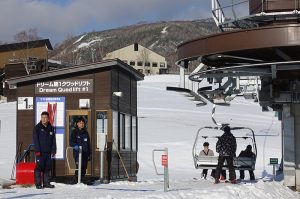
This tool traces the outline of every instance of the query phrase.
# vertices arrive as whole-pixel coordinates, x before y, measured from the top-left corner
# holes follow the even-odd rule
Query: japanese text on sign
[[[82,79],[80,80],[60,80],[48,82],[40,82],[36,83],[35,88],[35,92],[36,94],[65,93],[92,93],[93,91],[93,80],[91,79]]]

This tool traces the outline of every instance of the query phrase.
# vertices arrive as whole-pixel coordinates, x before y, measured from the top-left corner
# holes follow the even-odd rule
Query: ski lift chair
[[[196,169],[214,169],[217,167],[218,161],[218,156],[198,156],[198,154],[201,150],[198,146],[202,147],[202,143],[205,141],[200,142],[199,140],[201,139],[205,140],[209,138],[216,139],[217,143],[217,139],[222,135],[218,136],[216,136],[200,135],[206,130],[220,131],[220,134],[223,134],[222,128],[216,127],[203,127],[198,130],[193,147],[192,153],[193,157],[194,165]],[[253,130],[249,128],[245,127],[231,127],[231,131],[233,132],[237,130],[247,130],[251,132],[252,136],[253,137],[247,136],[234,136],[237,140],[237,145],[241,139],[247,140],[251,140],[252,144],[252,148],[255,155],[256,156],[252,158],[246,157],[234,157],[234,161],[233,162],[235,169],[236,170],[254,170],[256,162],[257,152],[255,137]],[[228,170],[228,167],[226,161],[225,162],[222,168]]]

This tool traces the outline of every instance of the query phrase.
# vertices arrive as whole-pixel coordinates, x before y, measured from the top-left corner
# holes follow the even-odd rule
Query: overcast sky
[[[210,17],[211,0],[0,0],[0,21],[1,27],[0,36],[0,40],[8,42],[12,41],[14,36],[17,32],[31,28],[37,28],[39,35],[45,38],[50,38],[53,44],[62,41],[68,35],[77,35],[94,30],[103,30],[123,26],[134,24],[143,21],[148,21],[152,22],[164,20],[185,20],[198,19]]]

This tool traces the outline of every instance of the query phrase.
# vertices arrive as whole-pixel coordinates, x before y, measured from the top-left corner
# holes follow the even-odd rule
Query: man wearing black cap
[[[36,166],[34,171],[35,183],[37,189],[46,188],[54,188],[54,185],[51,185],[50,182],[49,174],[52,167],[52,158],[54,158],[56,153],[56,138],[54,128],[49,121],[49,113],[47,112],[42,112],[41,115],[41,121],[34,127],[33,134],[33,140],[35,149],[36,161]]]
[[[252,147],[253,146],[249,145],[245,148],[247,149],[243,151],[242,150],[238,157],[244,157],[255,158],[255,154],[252,151]],[[247,170],[249,171],[250,179],[251,180],[255,180],[254,171],[252,170]],[[244,179],[245,175],[245,174],[244,170],[240,170],[240,179]]]
[[[85,121],[83,117],[79,117],[76,122],[76,127],[72,132],[70,138],[70,146],[73,147],[73,156],[75,160],[76,167],[78,170],[79,163],[79,146],[82,146],[82,152],[81,171],[81,176],[82,182],[86,182],[84,179],[85,176],[88,163],[91,159],[91,153],[90,138],[88,133],[85,127]],[[77,169],[75,172],[76,180],[78,176],[78,171]]]
[[[237,146],[236,143],[236,139],[231,132],[229,126],[225,126],[224,129],[224,133],[218,140],[216,146],[216,150],[219,154],[218,163],[216,170],[215,183],[219,183],[220,182],[219,180],[223,165],[225,161],[226,160],[229,171],[229,179],[234,185],[236,182],[236,176],[233,164],[233,157],[235,157],[236,150]]]

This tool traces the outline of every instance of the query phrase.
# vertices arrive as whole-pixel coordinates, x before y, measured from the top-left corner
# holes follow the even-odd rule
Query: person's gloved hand
[[[91,161],[91,157],[89,155],[88,157],[88,161]]]
[[[37,166],[41,165],[40,164],[41,153],[39,152],[35,152],[35,156],[37,156],[35,158]]]
[[[79,151],[79,146],[77,145],[75,145],[74,148],[75,151]]]

